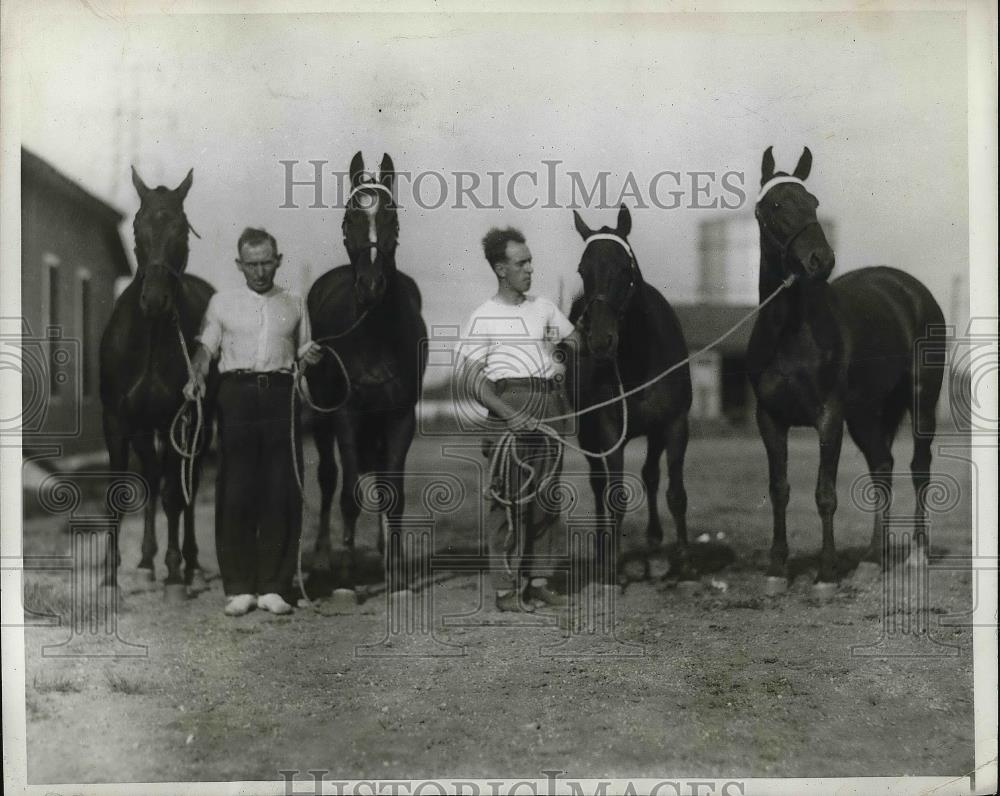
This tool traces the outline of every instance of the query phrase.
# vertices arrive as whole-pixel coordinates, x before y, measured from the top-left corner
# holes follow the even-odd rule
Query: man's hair
[[[241,234],[237,244],[238,256],[242,257],[242,249],[244,245],[258,246],[269,242],[275,255],[279,254],[275,238],[265,230],[251,227],[247,227]]]
[[[482,240],[482,245],[486,259],[492,269],[497,264],[506,260],[506,247],[509,242],[525,243],[525,237],[520,231],[512,227],[501,229],[493,227],[489,230]]]

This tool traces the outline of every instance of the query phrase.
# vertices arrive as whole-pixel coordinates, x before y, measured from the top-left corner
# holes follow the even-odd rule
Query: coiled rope
[[[201,394],[192,399],[185,399],[172,419],[168,435],[171,446],[180,457],[180,480],[182,493],[186,506],[190,507],[193,499],[194,485],[195,461],[201,451],[204,440],[203,433],[204,414]],[[180,346],[185,362],[189,381],[193,379],[194,371],[190,357],[177,314],[174,313],[174,322]],[[191,411],[192,407],[194,411],[193,434]]]

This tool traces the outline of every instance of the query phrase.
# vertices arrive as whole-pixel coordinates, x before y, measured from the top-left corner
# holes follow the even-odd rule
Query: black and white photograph
[[[985,794],[997,792],[997,483],[998,469],[997,8],[984,0],[857,2],[528,2],[272,0],[5,0],[0,7],[0,470],[4,791],[28,794],[367,794],[749,796],[753,794]]]

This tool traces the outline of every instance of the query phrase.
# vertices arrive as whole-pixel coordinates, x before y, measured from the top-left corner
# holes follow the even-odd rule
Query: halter
[[[769,236],[773,244],[779,249],[781,267],[785,267],[789,251],[796,239],[804,232],[812,226],[821,226],[817,219],[809,220],[793,233],[786,241],[782,242],[772,230],[760,219],[759,210],[760,203],[768,192],[774,187],[780,184],[791,183],[805,187],[804,181],[796,177],[788,175],[775,176],[763,184],[758,194],[755,209],[755,214],[760,222],[761,229]]]
[[[590,235],[584,240],[585,250],[590,243],[597,240],[607,240],[615,242],[625,250],[629,256],[629,268],[630,280],[626,297],[621,308],[615,308],[619,316],[624,313],[625,309],[630,301],[636,285],[635,272],[637,268],[637,262],[631,247],[624,238],[614,233],[606,233],[598,232]],[[585,315],[593,303],[600,301],[608,306],[612,306],[607,296],[603,293],[597,293],[589,299],[581,315]]]
[[[372,189],[384,192],[392,199],[393,197],[392,191],[386,186],[380,182],[373,181],[369,182],[362,182],[353,187],[352,188],[347,198],[348,204],[356,194],[365,189]]]
[[[755,202],[758,204],[770,190],[778,184],[791,183],[797,184],[805,187],[804,181],[796,177],[789,175],[782,175],[773,177],[762,185]]]
[[[352,188],[347,198],[347,204],[349,205],[354,196],[365,189],[371,189],[384,192],[389,198],[391,202],[394,198],[392,190],[380,182],[372,181],[370,182],[363,182],[358,184]],[[378,242],[369,241],[365,246],[356,247],[360,251],[374,249],[378,250]],[[364,211],[366,208],[357,208]],[[346,236],[344,240],[346,246]]]

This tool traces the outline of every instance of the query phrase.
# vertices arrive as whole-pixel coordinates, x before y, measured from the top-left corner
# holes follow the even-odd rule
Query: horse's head
[[[395,253],[398,241],[398,218],[392,192],[394,176],[394,165],[388,153],[382,159],[377,177],[365,172],[362,154],[358,152],[351,161],[350,170],[351,189],[342,226],[344,241],[355,276],[355,293],[359,305],[364,308],[372,307],[381,300],[395,272]]]
[[[596,232],[590,230],[575,210],[574,225],[586,244],[578,269],[584,285],[584,309],[580,318],[586,346],[590,354],[600,359],[613,359],[618,349],[620,323],[642,281],[638,266],[627,240],[631,227],[631,218],[628,209],[622,204],[618,217],[616,229],[605,227]]]
[[[157,317],[173,312],[180,284],[180,277],[187,265],[189,224],[183,209],[183,203],[192,183],[194,170],[190,170],[179,186],[172,190],[162,186],[150,190],[132,167],[132,181],[140,198],[140,206],[133,223],[137,264],[137,277],[141,282],[140,305],[146,316]]]
[[[835,266],[835,255],[816,216],[819,201],[806,189],[804,182],[811,171],[812,157],[809,148],[805,148],[792,175],[774,171],[775,164],[771,146],[763,155],[761,185],[755,211],[761,231],[762,248],[767,260],[781,268],[781,279],[793,275],[811,280],[826,280]]]

